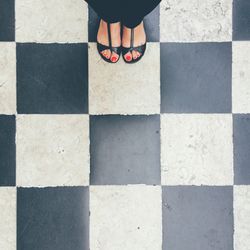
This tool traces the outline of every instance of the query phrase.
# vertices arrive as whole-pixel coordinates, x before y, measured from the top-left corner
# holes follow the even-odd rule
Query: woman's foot
[[[120,47],[121,45],[121,27],[120,22],[116,22],[118,23],[114,23],[110,24],[111,38],[111,43],[112,47]],[[109,46],[108,25],[105,21],[101,20],[100,23],[97,35],[97,41],[101,44],[108,46]],[[101,52],[103,56],[113,62],[117,62],[119,58],[119,55],[114,52],[111,52],[110,49],[106,49]]]
[[[143,22],[142,21],[139,25],[134,28],[134,47],[140,46],[146,43],[146,35]],[[125,26],[123,26],[122,47],[129,48],[131,45],[131,29],[130,29]],[[124,55],[124,59],[129,62],[131,62],[133,58],[134,60],[139,58],[141,55],[141,53],[135,50],[132,50],[132,54],[131,52],[129,52]]]

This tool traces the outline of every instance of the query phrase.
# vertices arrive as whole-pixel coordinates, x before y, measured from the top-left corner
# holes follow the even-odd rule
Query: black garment
[[[125,26],[129,28],[133,28],[140,24],[144,17],[154,9],[162,0],[85,0],[95,11],[99,16],[101,18],[105,21],[111,23],[117,22],[121,21]]]

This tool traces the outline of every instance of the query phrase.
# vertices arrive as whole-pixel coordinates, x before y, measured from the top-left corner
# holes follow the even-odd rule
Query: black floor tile
[[[238,114],[233,116],[233,129],[234,137],[233,135],[234,149],[234,183],[237,185],[250,185],[250,114]]]
[[[232,66],[232,44],[228,42],[224,43],[165,43],[161,44],[161,113],[231,113],[232,106],[231,101],[231,88]]]
[[[87,44],[35,44],[29,43],[23,44],[17,43],[17,109],[19,114],[30,114],[34,113],[43,114],[63,114],[88,113],[88,65]]]
[[[250,1],[248,0],[234,0],[233,3],[233,40],[250,40]]]
[[[171,187],[163,186],[162,190],[163,200],[163,250],[179,250],[183,249],[194,250],[213,250],[217,249],[224,250],[233,250],[233,187],[209,187],[175,186]]]
[[[55,187],[51,188],[17,188],[17,250],[89,250],[89,195],[88,188],[84,187]]]
[[[15,121],[15,117],[14,115],[8,116],[10,115],[0,115],[0,186],[15,186],[16,170],[16,159],[15,136],[16,128]]]
[[[130,116],[109,115],[105,116],[91,116],[90,121],[90,141],[91,169],[90,180],[91,184],[122,184],[160,184],[160,138],[159,134],[160,128],[160,117],[156,115],[148,116]]]
[[[15,39],[15,0],[0,0],[0,41],[14,41]]]

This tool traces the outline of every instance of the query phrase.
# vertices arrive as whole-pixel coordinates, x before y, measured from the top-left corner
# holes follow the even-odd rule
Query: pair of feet
[[[131,29],[130,29],[125,26],[121,26],[121,22],[116,22],[118,23],[113,23],[110,25],[111,37],[111,43],[113,47],[118,47],[122,46],[128,49],[131,45]],[[142,21],[138,26],[134,28],[134,47],[142,45],[146,43],[146,36],[143,23]],[[109,42],[108,31],[108,24],[103,20],[101,20],[97,35],[97,41],[102,44],[108,46]],[[103,56],[109,60],[114,63],[118,61],[119,57],[119,55],[112,51],[112,52],[108,49],[106,49],[101,52]],[[130,62],[134,59],[138,59],[141,55],[141,53],[136,50],[131,50],[133,51],[130,51],[124,55],[124,59],[128,62]],[[122,38],[121,35],[121,28],[122,30]]]

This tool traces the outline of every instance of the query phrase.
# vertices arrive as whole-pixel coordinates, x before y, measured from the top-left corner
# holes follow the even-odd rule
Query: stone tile
[[[161,200],[161,188],[158,186],[150,186],[139,185],[135,186],[90,186],[90,250],[118,250],[132,250],[130,249],[143,250],[147,249],[162,250],[162,229],[161,225],[162,221]]]
[[[56,0],[48,1],[38,0],[34,1],[30,0],[16,0],[16,42],[27,42],[50,43],[63,43],[86,42],[88,41],[87,22],[88,15],[86,2],[83,0]]]
[[[233,108],[233,113],[250,113],[250,41],[248,42],[233,42],[233,56],[232,79],[232,88]]]
[[[249,248],[250,242],[250,186],[234,186],[234,250],[246,250]]]
[[[233,135],[234,149],[234,183],[237,185],[247,184],[248,186],[250,183],[250,154],[249,156],[250,148],[250,114],[239,114],[233,116],[233,131],[234,137]]]
[[[232,118],[230,114],[219,115],[191,114],[193,115],[181,114],[177,115],[171,114],[161,116],[161,146],[162,184],[167,185],[233,185],[233,155],[232,132]]]
[[[138,63],[131,65],[126,64],[122,59],[115,65],[107,63],[101,59],[96,49],[96,44],[92,43],[91,42],[89,52],[89,110],[90,114],[155,114],[160,112],[160,55],[159,44],[155,43],[149,43],[144,58]]]
[[[158,5],[155,9],[144,18],[145,28],[145,29],[147,33],[147,41],[152,42],[159,42],[160,38],[160,8]]]
[[[71,249],[78,250],[89,250],[89,193],[87,187],[56,187],[52,188],[17,188],[17,250],[46,250],[67,250]]]
[[[186,42],[227,41],[232,41],[232,0],[212,0],[208,1],[198,0],[193,0],[189,1],[183,0],[169,0],[167,1],[162,1],[161,5],[160,24],[161,29],[160,38],[161,42]]]
[[[166,43],[161,44],[161,113],[231,113],[232,105],[231,89],[232,81],[232,47],[231,43]]]
[[[0,0],[0,41],[14,41],[15,39],[15,0]],[[0,49],[1,51],[3,50],[1,49]]]
[[[15,114],[16,112],[16,52],[15,43],[9,42],[1,42],[0,45],[0,73],[1,71],[0,78],[0,113],[3,114]]]
[[[96,38],[99,24],[99,18],[96,12],[88,5],[88,41],[91,42],[96,42]]]
[[[187,249],[198,250],[202,249],[207,250],[213,250],[217,249],[224,250],[233,250],[233,188],[228,186],[222,187],[196,187],[179,186],[175,187],[163,187],[162,194],[163,198],[163,250],[174,250]]]
[[[237,0],[233,1],[233,40],[250,40],[250,24],[249,26],[250,20],[250,14],[249,16],[250,10],[250,2],[247,0]]]
[[[0,249],[7,250],[16,250],[16,188],[14,187],[0,187],[0,212],[1,210],[0,217]]]
[[[105,116],[91,116],[90,121],[90,153],[91,157],[90,162],[91,167],[90,182],[93,185],[110,185],[137,184],[160,184],[160,137],[159,133],[160,127],[160,117],[156,115],[148,116],[129,116],[107,115]]]
[[[0,115],[0,186],[15,186],[16,180],[16,157],[15,136],[16,130],[15,117],[14,115],[10,116],[4,115]]]
[[[71,114],[88,113],[88,57],[87,44],[34,44],[29,43],[23,44],[18,43],[17,46],[17,107],[18,113],[27,114]]]
[[[17,119],[17,186],[65,186],[88,185],[89,181],[89,129],[88,116],[84,115],[19,115]]]

